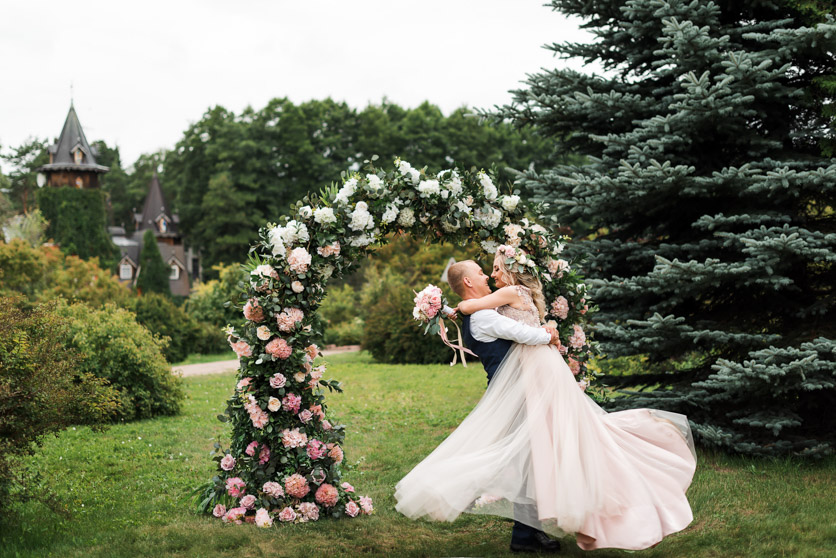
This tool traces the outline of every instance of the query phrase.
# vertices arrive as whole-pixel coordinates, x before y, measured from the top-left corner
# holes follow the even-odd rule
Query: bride
[[[557,536],[574,534],[581,549],[616,548],[635,550],[651,547],[670,534],[684,529],[694,518],[685,494],[695,471],[696,457],[688,421],[684,415],[648,409],[639,409],[607,413],[581,390],[568,366],[554,345],[513,345],[499,365],[484,396],[459,427],[395,486],[396,509],[408,517],[452,521],[463,512],[501,515]],[[500,246],[492,272],[498,291],[462,302],[457,309],[464,315],[495,307],[499,313],[530,326],[540,326],[545,315],[540,281],[521,265],[506,266]]]

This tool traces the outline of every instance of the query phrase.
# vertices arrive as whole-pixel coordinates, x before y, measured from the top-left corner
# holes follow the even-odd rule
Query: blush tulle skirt
[[[616,548],[635,550],[651,547],[668,535],[684,529],[693,519],[686,493],[696,468],[696,453],[686,416],[662,411],[643,409],[607,413],[581,391],[567,365],[555,347],[515,345],[504,359],[486,393],[460,426],[395,486],[396,509],[407,517],[452,521],[463,512],[506,516],[558,536],[574,534],[581,549]]]

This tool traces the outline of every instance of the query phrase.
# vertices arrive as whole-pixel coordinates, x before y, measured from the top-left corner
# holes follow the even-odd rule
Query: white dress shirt
[[[537,345],[548,344],[551,339],[550,334],[544,329],[540,327],[531,327],[500,314],[494,309],[485,309],[474,312],[470,319],[470,332],[474,339],[481,342],[490,342],[500,339],[506,339],[517,343],[529,345]]]

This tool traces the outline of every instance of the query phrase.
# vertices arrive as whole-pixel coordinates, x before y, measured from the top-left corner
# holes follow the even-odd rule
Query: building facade
[[[165,199],[158,177],[155,173],[149,184],[148,192],[141,213],[134,214],[135,224],[135,231],[128,235],[123,227],[108,227],[112,240],[119,248],[122,254],[118,267],[119,282],[135,284],[138,276],[142,271],[139,265],[142,240],[146,230],[150,230],[154,233],[163,261],[170,267],[169,284],[172,295],[188,296],[190,290],[191,278],[198,278],[200,273],[199,259],[190,249],[186,250],[179,229],[179,216],[172,212]]]

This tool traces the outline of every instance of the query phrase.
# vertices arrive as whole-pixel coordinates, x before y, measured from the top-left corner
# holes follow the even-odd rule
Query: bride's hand
[[[450,313],[448,315],[449,318],[453,320],[457,319],[459,308],[458,310],[458,306],[452,308]]]

